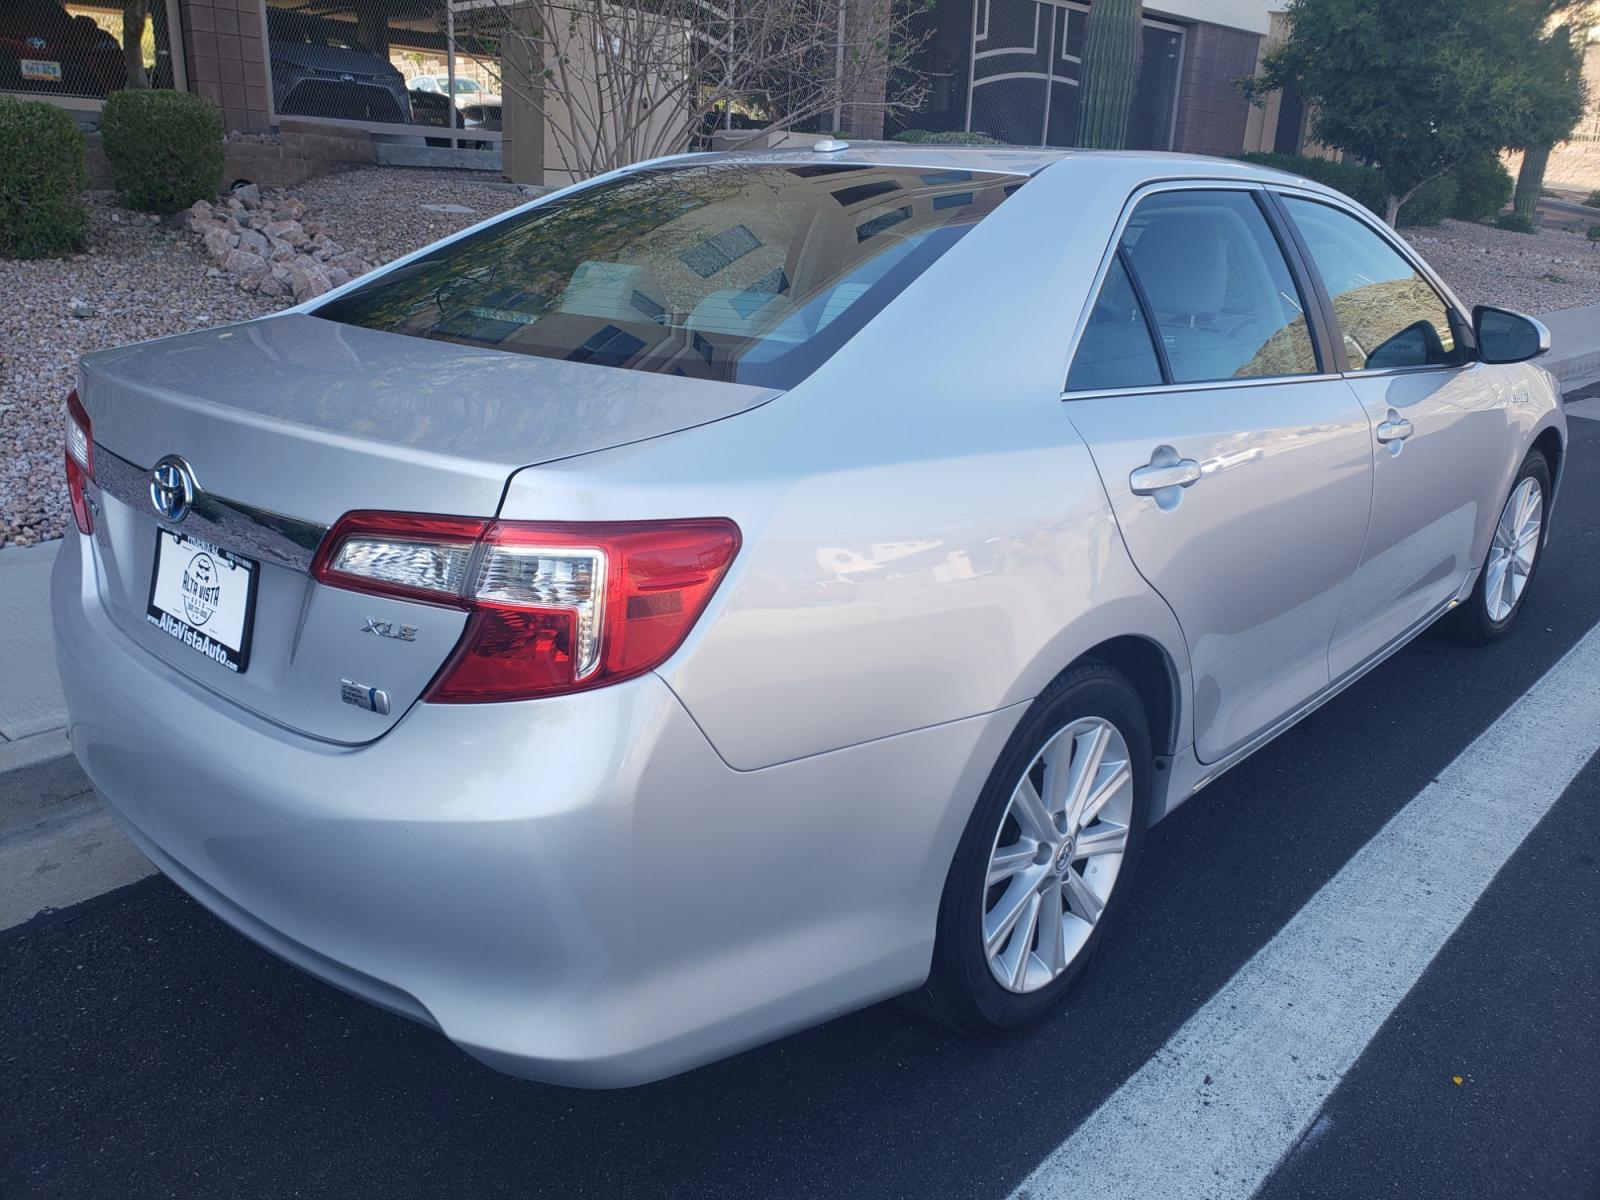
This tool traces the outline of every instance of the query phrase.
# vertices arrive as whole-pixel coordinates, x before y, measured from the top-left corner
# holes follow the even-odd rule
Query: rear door
[[[1481,504],[1486,481],[1498,479],[1503,471],[1509,425],[1500,399],[1504,368],[1476,363],[1464,341],[1467,322],[1392,236],[1352,210],[1310,197],[1285,194],[1280,197],[1330,302],[1350,387],[1366,410],[1374,431],[1374,505],[1365,553],[1328,651],[1332,676],[1343,675],[1439,611],[1455,595],[1476,562],[1473,553],[1476,529],[1488,517]]]
[[[1342,378],[1324,369],[1319,353],[1320,318],[1311,318],[1263,194],[1251,187],[1164,185],[1140,197],[1120,232],[1074,355],[1065,397],[1067,414],[1090,447],[1134,563],[1173,609],[1184,631],[1193,665],[1195,747],[1200,760],[1213,763],[1250,740],[1328,685],[1327,646],[1360,558],[1371,504],[1371,434],[1364,410]]]

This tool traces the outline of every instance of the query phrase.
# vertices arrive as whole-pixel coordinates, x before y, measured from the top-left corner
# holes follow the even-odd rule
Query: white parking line
[[[1600,630],[1597,625],[1381,830],[1265,946],[1020,1185],[1013,1197],[1034,1200],[1090,1195],[1100,1200],[1168,1200],[1248,1198],[1314,1121],[1322,1104],[1488,886],[1490,881],[1600,746]]]

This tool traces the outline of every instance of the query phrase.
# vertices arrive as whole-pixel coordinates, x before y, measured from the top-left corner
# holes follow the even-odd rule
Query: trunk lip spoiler
[[[249,556],[306,573],[329,527],[226,498],[205,490],[197,481],[194,498],[187,514],[180,519],[184,529],[205,540],[214,541]],[[180,524],[160,515],[150,498],[151,469],[139,466],[95,442],[95,484],[99,490],[132,509],[147,514],[168,528]]]

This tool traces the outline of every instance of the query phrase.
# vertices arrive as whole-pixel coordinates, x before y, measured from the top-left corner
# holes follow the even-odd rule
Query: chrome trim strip
[[[1340,373],[1320,372],[1316,373],[1235,378],[1193,383],[1155,384],[1124,388],[1071,391],[1063,391],[1058,398],[1066,402],[1107,397],[1226,390],[1272,385],[1300,384],[1341,379]]]
[[[287,516],[210,493],[199,487],[181,528],[233,551],[307,573],[316,551],[329,527]],[[149,497],[150,469],[137,466],[96,442],[93,453],[95,482],[102,493],[153,520],[159,519]]]

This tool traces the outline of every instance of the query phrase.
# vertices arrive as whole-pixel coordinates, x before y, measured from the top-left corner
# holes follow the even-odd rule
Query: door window
[[[1121,254],[1130,269],[1172,383],[1190,383],[1317,373],[1318,364],[1298,289],[1275,236],[1252,193],[1235,190],[1162,192],[1138,204],[1122,236]]]
[[[1352,370],[1457,365],[1462,361],[1446,303],[1428,281],[1393,246],[1361,220],[1327,204],[1286,195],[1282,198],[1302,237],[1329,294]]]

